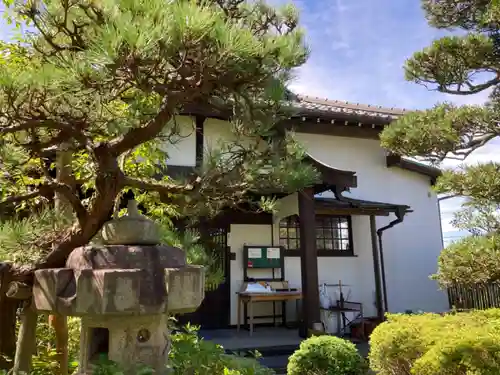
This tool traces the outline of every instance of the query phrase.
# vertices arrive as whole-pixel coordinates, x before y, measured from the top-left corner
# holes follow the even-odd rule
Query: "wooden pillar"
[[[384,310],[382,288],[381,279],[380,262],[377,238],[376,219],[375,215],[370,215],[370,225],[372,246],[373,264],[374,268],[375,288],[376,298],[377,312],[377,316],[380,320],[384,318]]]
[[[308,329],[312,328],[314,323],[320,322],[320,309],[319,288],[315,225],[314,196],[313,189],[309,188],[298,192],[298,205],[300,229],[300,250],[301,270],[302,288],[303,298],[302,303],[303,325],[300,331],[301,337],[306,337]]]

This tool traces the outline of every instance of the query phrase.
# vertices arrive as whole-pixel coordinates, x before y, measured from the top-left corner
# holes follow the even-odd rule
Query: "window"
[[[319,255],[353,255],[352,242],[351,220],[349,216],[335,216],[317,215],[315,225],[316,245]],[[282,246],[287,250],[300,250],[300,228],[299,221],[297,216],[291,216],[281,220],[280,225],[280,246]]]

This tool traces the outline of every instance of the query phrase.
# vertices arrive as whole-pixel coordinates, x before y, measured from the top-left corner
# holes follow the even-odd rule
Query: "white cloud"
[[[442,94],[410,82],[406,82],[404,78],[403,64],[413,53],[427,46],[435,39],[447,33],[433,29],[428,26],[418,1],[374,0],[309,0],[307,1],[292,1],[301,9],[302,23],[306,30],[312,53],[309,61],[297,71],[298,79],[290,86],[294,91],[311,96],[394,107],[413,109],[429,108],[437,102],[449,101],[461,105],[483,104],[487,100],[489,91],[470,96],[457,96]],[[500,161],[500,140],[496,139],[473,153],[466,162],[471,163],[486,162],[492,160]],[[442,201],[443,232],[458,233],[450,223],[454,213],[460,208],[461,199]],[[444,165],[448,167],[457,166],[461,162],[447,161]]]

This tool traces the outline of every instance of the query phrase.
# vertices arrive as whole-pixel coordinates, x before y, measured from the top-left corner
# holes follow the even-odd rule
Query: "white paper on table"
[[[248,251],[248,258],[251,259],[258,259],[262,258],[262,249],[260,248],[249,248]]]
[[[279,259],[280,257],[280,248],[268,248],[267,251],[267,258],[270,259]]]
[[[258,283],[248,283],[245,292],[250,293],[272,293],[272,291],[270,288],[266,288],[266,287]]]

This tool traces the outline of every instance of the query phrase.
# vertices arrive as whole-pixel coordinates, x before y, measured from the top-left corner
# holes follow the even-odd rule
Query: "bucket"
[[[338,331],[338,326],[337,317],[336,313],[334,313],[330,311],[325,310],[321,310],[321,319],[323,324],[325,328],[325,332],[331,334],[336,334]]]

